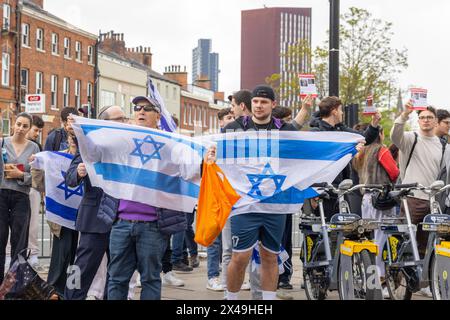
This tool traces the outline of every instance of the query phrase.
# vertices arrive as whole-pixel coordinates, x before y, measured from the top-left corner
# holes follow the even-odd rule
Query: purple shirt
[[[118,219],[152,222],[157,220],[157,213],[155,207],[140,203],[131,201],[124,200],[120,200],[119,204],[118,215]]]

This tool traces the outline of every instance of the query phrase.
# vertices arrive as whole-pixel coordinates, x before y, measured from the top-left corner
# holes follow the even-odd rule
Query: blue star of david
[[[73,189],[67,186],[65,182],[66,172],[62,171],[61,172],[63,179],[63,180],[57,187],[57,188],[63,190],[65,194],[65,200],[67,200],[71,197],[75,195],[81,196],[82,198],[83,194],[83,184],[81,184],[76,188]]]
[[[165,143],[161,143],[154,140],[152,136],[149,135],[143,139],[139,139],[133,138],[136,148],[130,155],[140,157],[142,164],[144,165],[149,161],[153,159],[156,159],[161,160],[160,150],[164,147]],[[142,150],[143,145],[147,143],[153,145],[155,151],[151,154],[144,154]]]
[[[267,179],[273,180],[276,188],[274,192],[273,196],[282,191],[281,188],[285,181],[287,177],[285,176],[275,174],[269,163],[264,167],[262,174],[258,175],[252,174],[247,175],[249,180],[252,185],[252,188],[248,194],[250,197],[261,200],[268,198],[268,196],[263,196],[261,191],[260,186],[263,181]]]

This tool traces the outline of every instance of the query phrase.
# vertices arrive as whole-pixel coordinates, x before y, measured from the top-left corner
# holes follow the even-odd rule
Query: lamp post
[[[340,16],[340,0],[329,0],[330,4],[330,38],[329,45],[330,43],[329,56],[329,96],[339,96],[339,56]]]

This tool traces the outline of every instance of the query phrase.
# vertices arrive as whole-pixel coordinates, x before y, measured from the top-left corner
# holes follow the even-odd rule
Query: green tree
[[[380,19],[373,18],[371,13],[364,9],[352,7],[349,11],[342,16],[341,21],[340,39],[341,43],[340,60],[340,97],[345,104],[352,103],[362,104],[368,95],[373,94],[375,102],[382,106],[387,106],[386,99],[390,92],[391,88],[396,82],[396,77],[402,70],[408,66],[407,61],[407,49],[399,50],[391,47],[391,43],[393,34],[392,29],[392,23],[384,21]]]
[[[340,41],[341,45],[340,56],[340,97],[344,104],[356,103],[362,105],[369,94],[373,95],[376,103],[383,108],[388,106],[392,90],[396,85],[396,77],[402,69],[407,68],[407,49],[400,50],[392,48],[391,43],[393,34],[392,29],[392,23],[373,18],[371,13],[364,9],[353,7],[341,17]],[[298,73],[311,72],[315,74],[320,98],[328,95],[328,41],[313,50],[307,41],[300,41],[295,45],[290,46],[286,53],[280,54],[290,75],[282,79],[282,74],[275,74],[268,77],[265,81],[272,85],[282,98],[299,92]],[[304,64],[305,60],[311,64]]]

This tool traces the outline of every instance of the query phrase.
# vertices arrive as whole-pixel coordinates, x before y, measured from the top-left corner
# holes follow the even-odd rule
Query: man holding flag
[[[263,85],[255,88],[252,93],[252,117],[242,117],[225,128],[226,132],[237,131],[227,135],[228,140],[218,141],[217,152],[217,159],[224,160],[219,165],[232,185],[243,197],[235,204],[230,218],[233,244],[233,256],[228,269],[227,300],[236,300],[244,278],[245,270],[254,248],[260,243],[261,271],[261,286],[263,293],[263,300],[275,300],[279,273],[277,257],[279,252],[287,214],[298,212],[305,197],[317,195],[309,186],[314,183],[310,175],[314,175],[314,179],[328,179],[339,172],[350,160],[360,136],[342,137],[343,143],[316,142],[313,136],[307,136],[308,141],[300,141],[295,137],[301,133],[286,135],[286,139],[276,138],[278,131],[297,131],[301,125],[296,119],[292,125],[272,118],[272,110],[276,107],[275,94],[271,87]],[[308,172],[305,179],[299,180],[292,176],[292,171],[302,157],[310,169],[304,166],[304,170]],[[326,155],[318,155],[326,160],[319,166],[311,147],[317,144],[324,147],[313,151],[321,151]],[[236,162],[243,158],[256,157],[258,162],[243,166],[236,166]],[[207,158],[209,162],[216,160],[216,149],[210,148]],[[304,102],[301,113],[307,115],[307,106],[311,105],[310,96]],[[267,196],[268,185],[276,187],[273,196]],[[242,174],[248,178],[248,182],[243,183]],[[257,131],[243,134],[238,131]],[[276,131],[271,135],[269,131]],[[245,136],[242,140],[239,136]],[[262,173],[256,173],[261,169]]]

